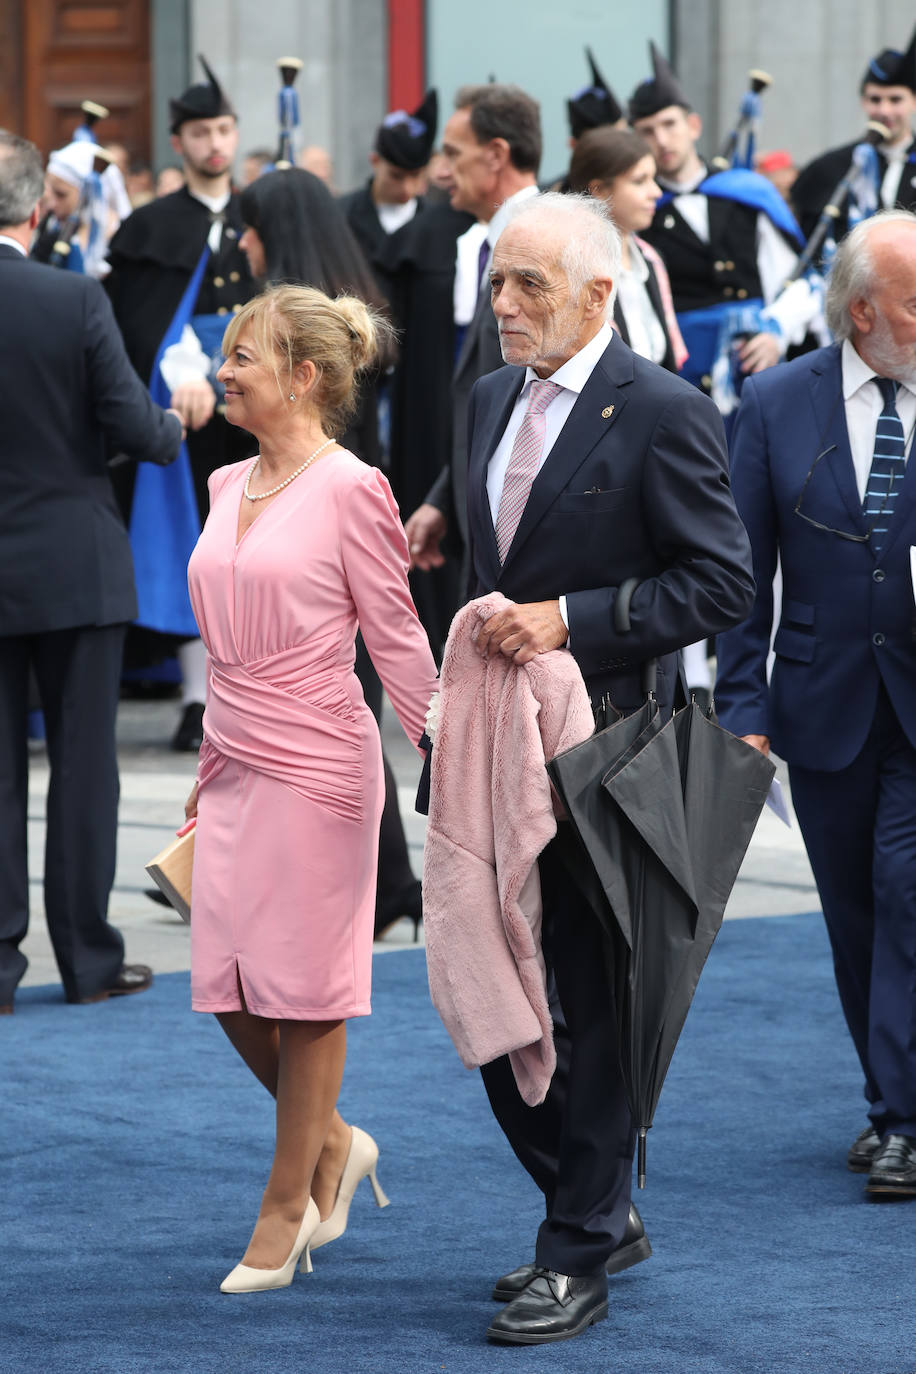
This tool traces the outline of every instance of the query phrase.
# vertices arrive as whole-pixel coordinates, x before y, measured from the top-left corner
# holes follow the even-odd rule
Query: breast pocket
[[[627,497],[628,487],[592,492],[565,492],[558,496],[553,504],[553,509],[558,512],[585,514],[602,514],[616,509],[624,503]]]

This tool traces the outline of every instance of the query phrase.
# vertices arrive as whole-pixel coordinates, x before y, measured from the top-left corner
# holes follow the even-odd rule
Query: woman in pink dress
[[[386,478],[335,443],[354,395],[354,375],[374,361],[380,325],[362,302],[301,287],[277,287],[246,304],[224,337],[227,418],[258,437],[260,456],[219,470],[210,477],[210,513],[188,568],[192,604],[208,653],[209,685],[198,774],[186,811],[198,815],[193,878],[192,1006],[215,1015],[244,1062],[276,1097],[277,1146],[260,1213],[244,1258],[220,1286],[231,1293],[287,1285],[299,1259],[310,1269],[309,1248],[340,1235],[355,1182],[374,1171],[377,1149],[366,1133],[347,1127],[335,1110],[345,1059],[346,1019],[369,1014],[378,831],[384,789],[379,732],[353,670],[357,624],[408,737],[420,741],[436,668],[407,589],[407,544]]]

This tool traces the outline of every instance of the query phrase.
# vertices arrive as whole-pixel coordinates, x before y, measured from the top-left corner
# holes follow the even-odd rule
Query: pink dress
[[[193,876],[192,1006],[202,1012],[240,1010],[239,981],[251,1013],[277,1019],[332,1020],[369,1014],[378,833],[384,790],[379,732],[353,670],[356,622],[409,739],[419,741],[437,670],[407,589],[407,544],[390,489],[383,475],[346,451],[332,449],[270,502],[236,543],[244,482],[251,460],[220,469],[209,478],[211,511],[189,565],[190,598],[209,659],[209,684],[199,768],[199,803]]]

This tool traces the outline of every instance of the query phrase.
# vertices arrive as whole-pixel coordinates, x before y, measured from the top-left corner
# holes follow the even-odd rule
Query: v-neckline
[[[236,536],[233,551],[237,553],[253,526],[261,520],[268,509],[272,508],[284,491],[288,491],[291,487],[295,486],[295,481],[277,492],[250,522],[239,537],[238,531],[242,510],[242,502],[248,499],[245,494],[244,488],[245,484],[243,480],[236,517]],[[330,457],[341,449],[338,448],[332,448],[322,455],[318,462]],[[246,469],[246,480],[249,473],[254,470],[252,465]],[[300,476],[306,476],[303,472]]]

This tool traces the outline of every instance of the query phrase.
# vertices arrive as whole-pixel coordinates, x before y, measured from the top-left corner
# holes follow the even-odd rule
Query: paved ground
[[[143,864],[166,844],[183,818],[183,808],[195,771],[195,758],[173,753],[167,746],[178,715],[176,703],[125,701],[121,706],[118,731],[121,774],[121,799],[117,875],[110,908],[110,918],[125,934],[129,961],[145,962],[161,973],[189,968],[189,929],[176,916],[144,896],[148,883]],[[789,830],[765,809],[726,913],[729,918],[789,914],[820,909],[818,899],[797,826]],[[30,870],[32,877],[32,922],[24,949],[30,962],[24,983],[41,984],[58,981],[44,922],[41,887],[44,835],[44,800],[47,783],[47,768],[43,748],[34,745],[31,760],[29,822]],[[412,810],[420,763],[400,729],[392,711],[386,706],[383,728],[386,749],[399,784],[399,795],[415,870],[420,875],[425,821]],[[391,930],[376,949],[393,952],[413,940],[413,927],[405,920]],[[785,770],[781,765],[780,775],[787,790]],[[86,804],[92,805],[90,780]]]

